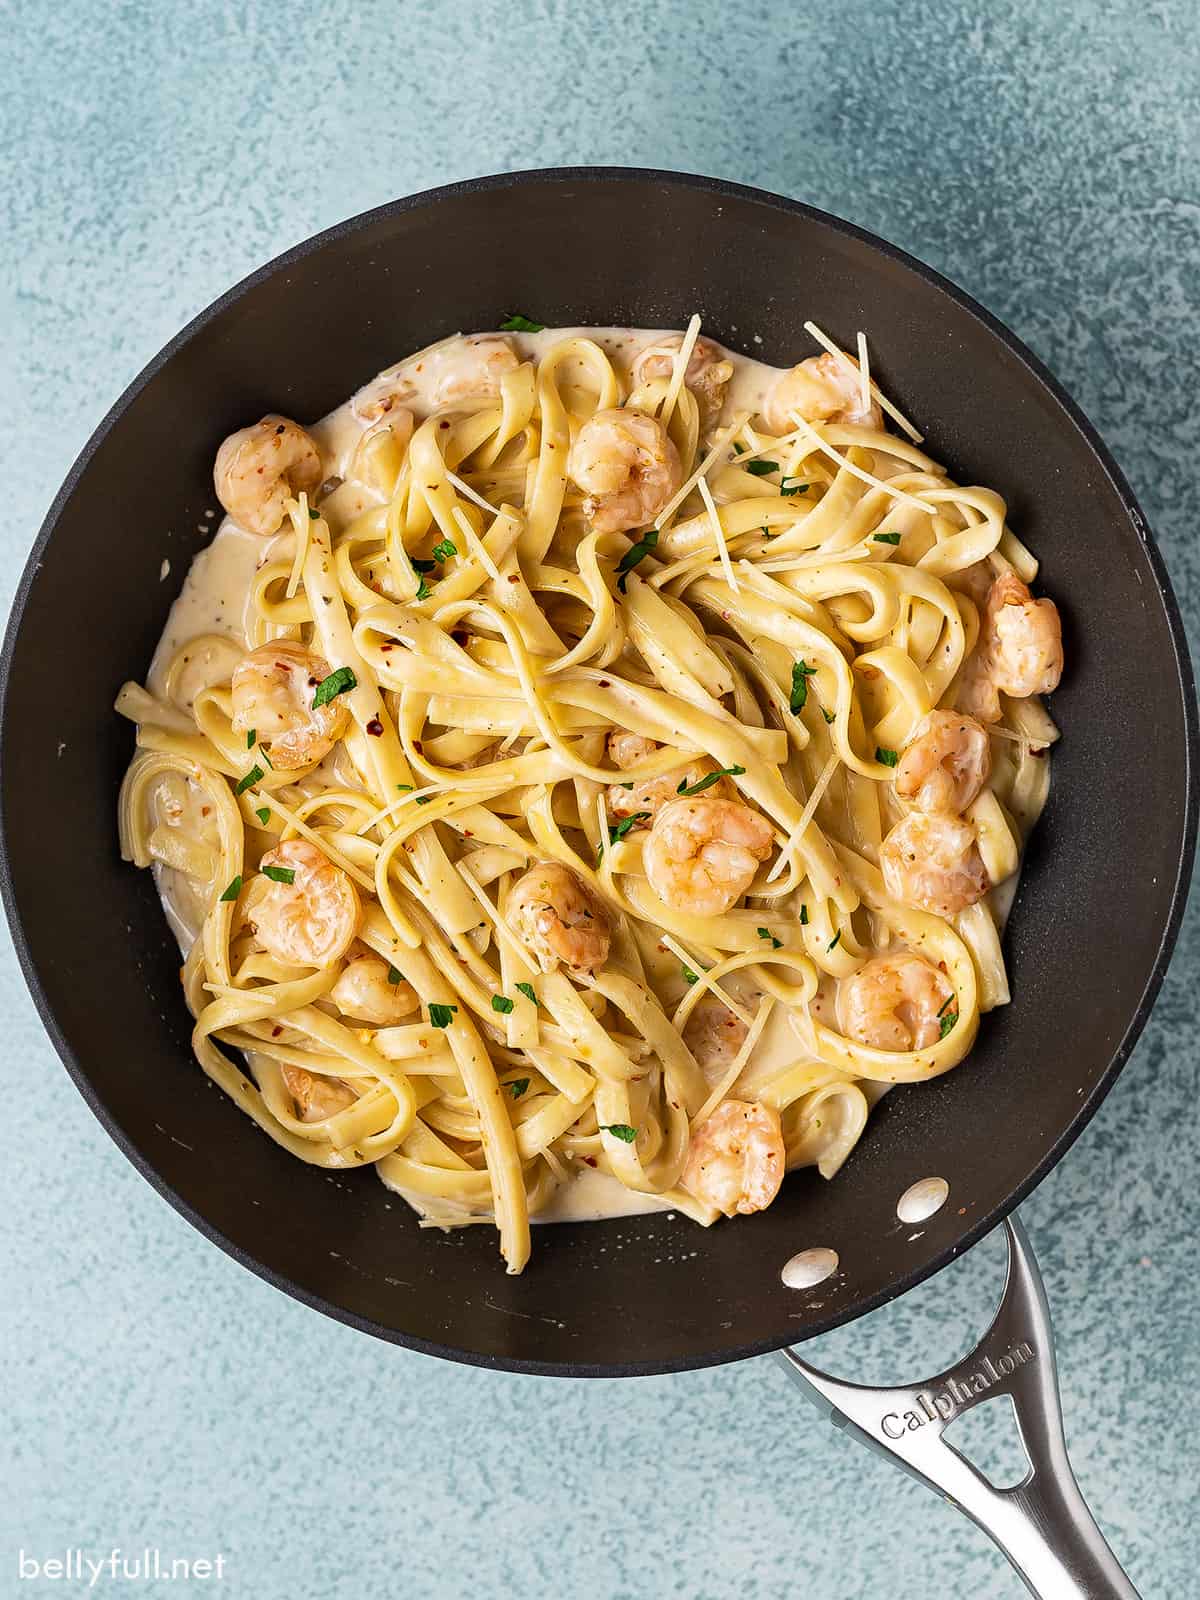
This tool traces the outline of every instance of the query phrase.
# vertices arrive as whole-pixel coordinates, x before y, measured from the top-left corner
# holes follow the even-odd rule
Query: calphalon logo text
[[[1035,1351],[1029,1343],[1022,1341],[994,1361],[986,1355],[977,1369],[960,1379],[950,1378],[944,1388],[935,1391],[923,1390],[916,1396],[920,1410],[909,1410],[902,1413],[890,1412],[883,1416],[880,1423],[881,1430],[887,1438],[895,1440],[939,1418],[946,1423],[976,1396],[995,1386],[1019,1367],[1034,1359]]]

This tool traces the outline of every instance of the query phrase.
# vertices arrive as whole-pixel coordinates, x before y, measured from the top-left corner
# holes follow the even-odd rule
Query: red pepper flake
[[[380,645],[381,652],[389,652],[396,647],[393,644],[389,642],[385,642]]]
[[[450,424],[447,420],[442,420],[439,424],[439,428],[444,430],[449,428]]]
[[[582,1160],[591,1167],[595,1168],[599,1165],[595,1157],[585,1155]]]
[[[517,583],[521,581],[519,574],[511,574],[507,580],[511,583]]]
[[[280,1025],[275,1025],[272,1030],[272,1037],[276,1037],[280,1036],[283,1030]]]
[[[377,737],[381,736],[383,732],[383,726],[381,722],[378,718],[372,718],[366,725],[366,731],[369,735]]]
[[[598,686],[606,689],[611,687],[611,680],[599,680]]]

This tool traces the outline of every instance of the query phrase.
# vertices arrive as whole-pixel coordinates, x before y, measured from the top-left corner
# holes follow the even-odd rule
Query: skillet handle
[[[942,1373],[912,1387],[879,1388],[847,1383],[812,1367],[791,1347],[778,1352],[805,1395],[833,1424],[876,1451],[892,1457],[913,1476],[950,1500],[992,1538],[1034,1594],[1044,1600],[1139,1600],[1086,1504],[1071,1469],[1065,1444],[1050,1317],[1042,1280],[1022,1224],[1012,1217],[1006,1223],[1009,1258],[1005,1290],[991,1325],[972,1351]],[[951,1421],[985,1400],[1009,1394],[1031,1469],[1013,1488],[997,1489],[941,1435]]]

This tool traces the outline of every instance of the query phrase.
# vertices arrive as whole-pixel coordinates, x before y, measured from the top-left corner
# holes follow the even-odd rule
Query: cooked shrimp
[[[697,337],[684,374],[684,383],[695,395],[705,424],[711,424],[721,412],[726,389],[733,372],[733,364],[722,357],[717,346],[702,337]],[[672,335],[642,350],[632,363],[631,374],[635,386],[655,380],[670,379],[674,370],[674,360],[683,343],[683,335]]]
[[[908,1052],[925,1048],[938,1041],[954,990],[947,979],[927,961],[908,952],[876,957],[838,983],[837,1010],[839,1025],[844,1034],[874,1048]]]
[[[893,827],[880,846],[880,864],[888,893],[900,902],[947,918],[982,898],[990,886],[974,829],[958,817],[913,812]]]
[[[533,865],[511,889],[505,913],[510,926],[538,960],[543,971],[552,971],[560,961],[573,970],[592,971],[603,966],[608,956],[610,937],[609,916],[603,904],[574,872],[560,863],[548,860]]]
[[[284,1063],[280,1068],[284,1084],[295,1101],[299,1119],[305,1122],[322,1121],[348,1108],[357,1098],[353,1091],[340,1079],[312,1073],[301,1067]]]
[[[285,841],[264,855],[260,865],[263,876],[253,879],[246,907],[247,918],[260,944],[268,953],[287,965],[327,967],[341,960],[357,933],[362,911],[358,894],[350,877],[307,840],[296,838]],[[268,867],[292,875],[284,881],[267,875]]]
[[[1050,693],[1059,684],[1064,664],[1060,615],[1053,601],[1045,598],[1034,600],[1028,587],[1011,571],[997,577],[989,591],[985,609],[986,645],[993,680],[1000,691],[1017,698]]]
[[[673,800],[658,812],[643,849],[643,863],[652,888],[669,907],[692,916],[711,917],[725,914],[749,888],[759,864],[769,856],[774,832],[762,814],[739,802],[705,796]]]
[[[356,955],[348,961],[328,997],[344,1016],[379,1027],[395,1025],[418,1008],[419,1000],[414,988],[403,980],[398,970],[372,954]]]
[[[231,434],[221,444],[214,464],[214,485],[219,500],[234,521],[249,532],[264,536],[275,534],[285,517],[285,501],[303,491],[312,494],[324,477],[319,450],[310,435],[292,420],[270,413],[255,424]]]
[[[707,758],[699,758],[655,777],[614,784],[606,791],[606,806],[609,813],[619,818],[638,817],[636,828],[648,827],[653,816],[666,804],[675,799],[682,788],[690,787],[717,769]],[[608,737],[608,752],[615,765],[626,771],[661,748],[655,741],[623,730],[614,730]],[[725,778],[721,778],[704,792],[713,798],[736,799],[736,788]]]
[[[350,715],[341,697],[313,709],[316,688],[331,672],[325,661],[304,647],[289,640],[275,640],[250,651],[233,671],[231,684],[233,711],[230,725],[235,733],[248,734],[253,730],[275,769],[289,771],[320,761],[344,733]]]
[[[710,1084],[715,1082],[733,1062],[744,1043],[748,1032],[746,1024],[714,995],[708,994],[699,1000],[684,1026],[682,1038]]]
[[[455,350],[455,356],[461,351],[465,359],[457,363],[446,362],[447,370],[436,387],[435,398],[437,406],[451,405],[467,399],[490,399],[499,395],[501,379],[518,368],[521,362],[508,339],[495,335],[479,335],[465,338]]]
[[[920,811],[960,813],[970,805],[985,785],[991,769],[990,738],[981,723],[965,713],[933,710],[920,722],[904,751],[895,772],[895,791]]]
[[[583,424],[570,449],[568,472],[585,495],[583,509],[595,533],[623,532],[650,524],[679,488],[682,480],[678,452],[658,419],[632,410],[612,409],[597,412]]]
[[[681,1178],[683,1187],[727,1216],[761,1211],[771,1204],[780,1189],[785,1169],[785,1147],[778,1112],[759,1102],[725,1100],[693,1134]]]
[[[781,435],[794,431],[793,412],[810,422],[827,421],[866,425],[877,428],[883,424],[879,406],[873,402],[865,412],[862,408],[860,379],[853,366],[828,352],[820,356],[807,358],[777,380],[764,403],[762,411],[763,420],[771,431]]]

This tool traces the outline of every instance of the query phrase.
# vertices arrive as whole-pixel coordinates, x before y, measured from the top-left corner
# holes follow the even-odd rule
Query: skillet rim
[[[1045,365],[1004,324],[964,290],[923,261],[868,230],[809,204],[753,186],[667,169],[612,166],[569,166],[531,169],[481,176],[431,188],[381,204],[323,229],[260,265],[200,311],[143,367],[108,410],[79,453],[44,518],[15,591],[0,652],[0,891],[17,959],[44,1029],[81,1096],[118,1148],[164,1200],[204,1236],[249,1271],[315,1311],[386,1342],[462,1364],[540,1376],[618,1378],[697,1370],[764,1354],[833,1330],[903,1295],[974,1246],[1032,1192],[1083,1132],[1127,1061],[1157,1000],[1181,927],[1195,853],[1200,804],[1196,774],[1200,753],[1200,713],[1185,627],[1163,558],[1128,482],[1092,423]],[[944,1249],[882,1290],[810,1326],[799,1339],[771,1337],[687,1359],[593,1363],[503,1358],[428,1341],[373,1321],[306,1289],[261,1262],[184,1201],[104,1109],[84,1067],[62,1033],[39,978],[19,913],[9,864],[5,736],[17,638],[42,558],[62,513],[95,454],[139,394],[199,331],[252,288],[339,240],[379,221],[456,197],[539,183],[620,183],[628,180],[672,185],[771,207],[833,229],[911,271],[954,301],[1015,357],[1068,415],[1117,496],[1148,562],[1168,627],[1184,714],[1182,844],[1167,915],[1148,980],[1110,1061],[1040,1162],[990,1211],[960,1231]]]

